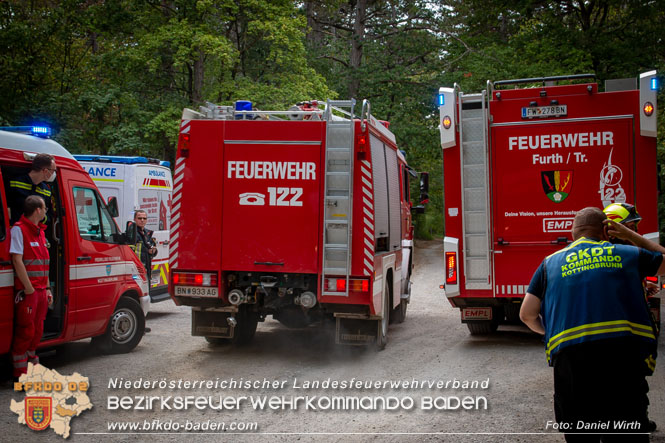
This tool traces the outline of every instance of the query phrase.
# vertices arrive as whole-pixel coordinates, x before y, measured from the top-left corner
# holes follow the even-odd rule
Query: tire
[[[105,334],[94,339],[93,342],[105,353],[117,354],[130,352],[138,345],[144,335],[145,327],[145,317],[141,308],[138,302],[132,298],[128,297],[121,297],[118,302],[110,319]]]
[[[521,324],[521,321],[519,317],[519,313],[521,305],[522,304],[512,303],[504,307],[506,320],[508,323],[515,324]]]
[[[205,339],[209,344],[214,345],[221,345],[229,343],[230,340],[226,338],[214,337],[212,337],[206,336]]]
[[[475,321],[466,323],[471,335],[485,335],[490,334],[496,331],[498,327],[498,323],[494,321],[490,320],[486,320],[484,321]]]
[[[376,346],[378,350],[382,350],[386,347],[388,340],[387,335],[388,331],[388,327],[390,315],[390,290],[387,284],[384,291],[383,310],[383,315],[382,320],[378,321]]]
[[[399,324],[404,322],[406,318],[407,310],[408,305],[409,301],[408,299],[400,299],[400,304],[391,311],[390,316],[390,322]],[[407,281],[408,289],[409,296],[410,296],[411,288],[410,282]]]
[[[255,334],[257,327],[259,318],[258,314],[249,310],[250,306],[248,305],[241,305],[238,312],[235,317],[237,321],[237,324],[234,331],[234,336],[230,341],[235,345],[245,345],[251,342]]]

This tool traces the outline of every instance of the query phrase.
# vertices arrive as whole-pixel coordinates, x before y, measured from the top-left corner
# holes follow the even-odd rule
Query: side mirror
[[[136,244],[137,235],[137,231],[136,224],[132,221],[128,221],[126,225],[125,237],[126,237],[127,244],[131,245]]]
[[[108,205],[107,204],[108,210],[109,212],[112,217],[118,217],[119,213],[117,198],[114,196],[109,198]]]
[[[429,188],[429,172],[420,172],[420,201],[421,205],[425,204],[429,202],[429,198],[428,194]]]

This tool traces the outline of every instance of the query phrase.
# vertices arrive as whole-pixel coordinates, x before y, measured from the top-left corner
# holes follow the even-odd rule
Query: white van
[[[153,236],[157,244],[158,254],[153,258],[150,293],[152,303],[168,299],[169,266],[168,262],[171,201],[173,183],[169,162],[143,157],[87,155],[74,155],[82,167],[90,176],[106,200],[116,196],[120,212],[115,222],[123,229],[128,221],[133,220],[134,210],[141,209],[146,211],[148,218],[146,227],[154,232]]]

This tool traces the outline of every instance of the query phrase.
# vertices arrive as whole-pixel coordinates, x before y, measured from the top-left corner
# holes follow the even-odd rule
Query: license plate
[[[463,308],[461,311],[462,320],[492,320],[492,309],[488,307],[489,308]]]
[[[522,118],[531,118],[552,117],[567,116],[567,105],[551,105],[553,106],[535,107],[522,107]]]
[[[175,286],[175,296],[183,296],[206,297],[218,297],[218,288],[210,287],[204,287],[182,286]]]

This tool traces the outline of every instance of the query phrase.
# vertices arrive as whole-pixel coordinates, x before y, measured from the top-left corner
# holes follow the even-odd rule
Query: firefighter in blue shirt
[[[546,258],[534,274],[520,311],[520,319],[534,331],[545,335],[547,361],[554,369],[554,400],[555,416],[562,432],[631,432],[644,434],[625,436],[631,441],[648,441],[647,397],[645,390],[644,365],[652,356],[655,344],[655,338],[644,299],[642,281],[646,275],[665,274],[663,254],[657,251],[659,247],[635,233],[641,240],[628,238],[628,228],[607,220],[601,209],[589,207],[579,211],[573,223],[573,243]],[[607,242],[610,232],[615,236],[632,241],[651,250],[626,245],[617,245]],[[584,435],[584,441],[600,441],[601,435]],[[566,433],[566,441],[574,441],[581,437]]]

